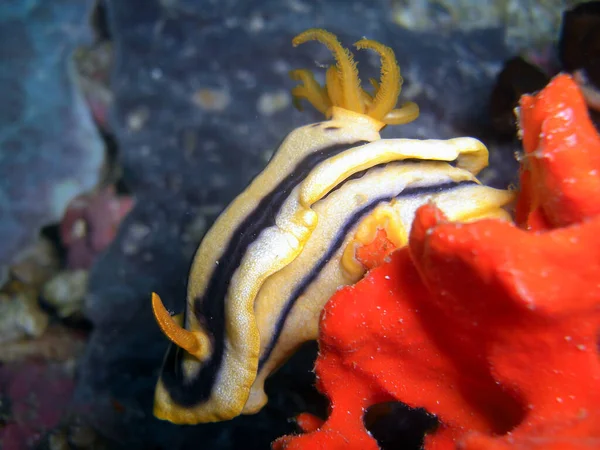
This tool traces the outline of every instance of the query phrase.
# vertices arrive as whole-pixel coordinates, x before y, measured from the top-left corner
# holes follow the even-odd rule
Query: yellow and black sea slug
[[[382,139],[379,133],[384,126],[407,123],[419,117],[418,107],[410,102],[396,108],[403,80],[392,49],[365,38],[356,43],[355,48],[373,50],[381,57],[381,81],[372,81],[373,95],[363,90],[352,54],[329,32],[311,28],[293,39],[294,46],[316,39],[328,47],[337,62],[326,71],[326,86],[320,86],[308,70],[294,70],[290,76],[302,83],[292,90],[297,105],[304,98],[327,117],[326,121],[297,128],[287,136],[266,167],[218,218],[199,245],[189,276],[186,308],[182,323],[169,315],[157,294],[152,295],[153,312],[163,332],[171,341],[156,389],[154,412],[156,417],[184,425],[225,420],[259,411],[267,401],[263,388],[265,380],[303,343],[317,338],[319,315],[325,303],[339,287],[360,280],[365,270],[354,257],[356,248],[372,241],[378,229],[385,229],[389,238],[398,246],[404,246],[416,208],[427,202],[435,202],[451,220],[467,221],[484,217],[511,218],[503,208],[514,198],[511,192],[480,185],[475,175],[488,164],[488,149],[478,140],[467,137],[445,140]]]

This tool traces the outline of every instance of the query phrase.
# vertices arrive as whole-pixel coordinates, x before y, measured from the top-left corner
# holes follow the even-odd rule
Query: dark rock
[[[559,57],[564,70],[572,72],[583,70],[589,82],[597,88],[600,88],[600,2],[594,1],[581,4],[565,12],[563,17],[558,46]]]
[[[277,145],[293,128],[323,119],[309,108],[303,113],[293,110],[289,93],[294,84],[288,77],[288,70],[307,67],[325,75],[320,65],[333,60],[324,46],[314,43],[292,48],[292,36],[315,25],[336,33],[347,47],[365,35],[395,48],[405,79],[404,98],[419,102],[423,116],[413,124],[385,129],[385,137],[446,138],[478,133],[486,125],[486,105],[495,75],[507,55],[501,30],[455,33],[441,40],[436,34],[410,32],[391,24],[385,1],[362,2],[277,0],[253,1],[114,0],[108,2],[108,28],[114,41],[116,66],[113,75],[114,103],[109,123],[119,147],[125,183],[136,198],[136,205],[122,224],[115,241],[92,269],[86,312],[96,326],[80,370],[76,407],[89,410],[88,420],[100,433],[127,449],[266,448],[275,437],[294,431],[289,419],[299,412],[319,410],[319,398],[311,388],[313,348],[297,355],[267,383],[271,401],[260,414],[223,423],[184,427],[157,421],[152,415],[153,389],[167,345],[151,315],[150,292],[157,291],[171,311],[183,310],[188,269],[201,232],[263,166]],[[515,173],[512,154],[492,152],[492,163],[497,165],[487,178],[494,185],[505,186]],[[379,74],[379,60],[366,52],[358,53],[362,80]]]
[[[366,428],[376,440],[381,450],[390,450],[402,448],[411,448],[418,449],[422,448],[425,434],[434,432],[440,423],[435,416],[430,414],[424,409],[413,409],[399,402],[388,402],[374,405],[367,409],[363,420]]]
[[[516,57],[507,61],[502,70],[498,76],[496,84],[492,92],[490,103],[490,114],[494,131],[500,136],[510,139],[517,139],[517,122],[514,110],[517,106],[522,95],[534,93],[543,88],[549,81],[550,77],[537,67],[521,57]]]

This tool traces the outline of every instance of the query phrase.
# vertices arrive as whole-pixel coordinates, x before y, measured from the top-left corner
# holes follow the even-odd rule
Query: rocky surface
[[[492,2],[477,0],[391,0],[393,19],[397,24],[416,31],[435,31],[439,33],[456,30],[476,30],[496,27],[504,29],[504,42],[515,53],[534,49],[541,50],[557,39],[557,30],[560,25],[563,11],[576,5],[588,2],[590,0],[497,0]]]

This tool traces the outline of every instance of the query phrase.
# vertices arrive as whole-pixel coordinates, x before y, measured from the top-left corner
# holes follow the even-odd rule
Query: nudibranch
[[[293,39],[294,47],[315,39],[328,47],[337,62],[326,71],[326,87],[320,86],[308,70],[295,70],[289,75],[302,83],[292,91],[297,107],[303,98],[324,114],[328,120],[294,129],[285,139],[268,164],[216,220],[198,247],[189,275],[187,301],[182,323],[170,315],[156,293],[152,297],[153,312],[161,329],[171,341],[156,388],[154,415],[180,425],[219,421],[257,412],[268,402],[263,389],[265,380],[303,343],[317,338],[319,315],[326,302],[338,288],[358,281],[366,270],[354,256],[356,250],[374,239],[377,231],[383,228],[394,245],[404,246],[417,207],[432,201],[452,220],[466,221],[486,217],[511,218],[504,208],[513,200],[513,192],[482,186],[475,175],[488,164],[488,149],[478,140],[467,137],[445,140],[382,139],[379,133],[384,126],[408,123],[420,114],[416,105],[410,102],[396,108],[403,80],[392,49],[366,38],[355,43],[356,48],[373,50],[381,57],[381,81],[372,81],[373,95],[363,89],[352,54],[330,32],[311,28]]]

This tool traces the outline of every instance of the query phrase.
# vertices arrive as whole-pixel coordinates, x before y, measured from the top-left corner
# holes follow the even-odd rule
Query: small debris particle
[[[291,98],[289,94],[285,91],[278,91],[271,93],[265,93],[259,97],[257,104],[257,109],[259,113],[263,115],[270,116],[288,107],[291,103]]]
[[[79,311],[83,308],[84,298],[87,291],[88,275],[88,271],[83,268],[78,270],[70,270],[62,271],[54,277],[44,286],[43,291],[44,299],[56,309],[57,313],[60,317],[66,318]]]
[[[196,91],[193,96],[193,101],[197,106],[206,111],[224,111],[230,103],[231,99],[227,91],[207,88],[203,88]]]
[[[263,15],[256,14],[258,15],[253,15],[250,19],[248,24],[248,28],[250,32],[257,33],[263,30],[265,26],[265,22],[263,17],[261,16]]]
[[[131,111],[127,117],[127,125],[130,131],[136,132],[142,129],[146,123],[150,115],[150,111],[145,107],[140,107],[132,111]]]

